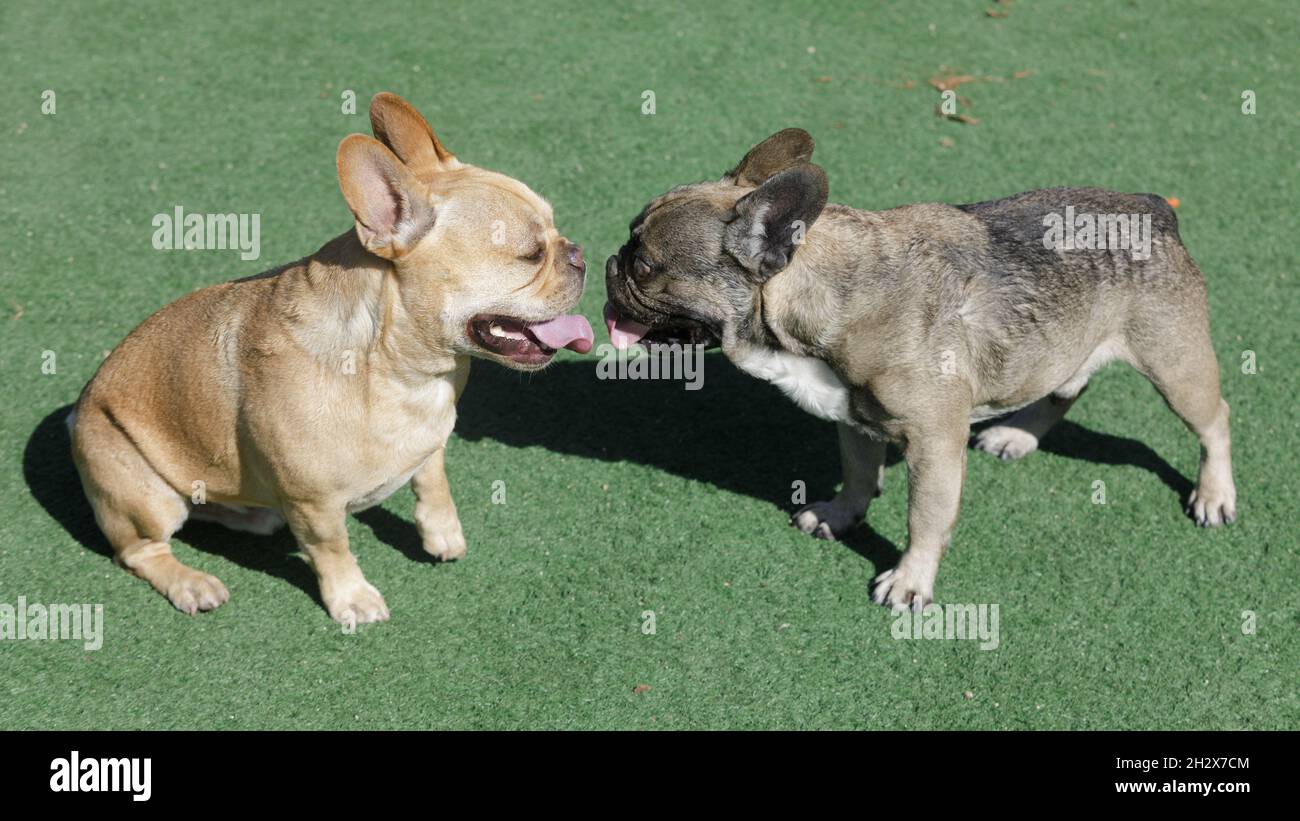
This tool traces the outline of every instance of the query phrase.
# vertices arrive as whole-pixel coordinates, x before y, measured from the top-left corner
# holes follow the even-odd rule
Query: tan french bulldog
[[[219,579],[181,564],[172,554],[168,539],[191,517],[264,534],[287,522],[318,576],[323,600],[332,618],[346,625],[386,620],[390,611],[378,590],[367,582],[349,549],[345,515],[379,503],[409,480],[416,496],[415,521],[426,551],[442,561],[462,557],[467,548],[444,470],[444,452],[473,355],[524,371],[544,367],[561,347],[587,353],[594,337],[586,318],[567,314],[584,291],[585,269],[581,248],[558,234],[549,204],[518,180],[462,163],[441,144],[423,117],[400,96],[376,94],[369,110],[375,137],[351,134],[339,146],[336,163],[342,191],[356,225],[305,259],[254,277],[205,288],[168,305],[136,328],[104,361],[69,417],[74,457],[97,520],[122,566],[150,583],[186,614],[218,607],[229,595]]]

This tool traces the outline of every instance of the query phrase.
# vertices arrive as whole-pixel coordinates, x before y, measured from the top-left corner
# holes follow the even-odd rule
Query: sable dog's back
[[[1182,250],[1176,215],[1165,200],[1153,194],[1127,194],[1092,188],[1051,188],[1031,191],[996,200],[953,206],[979,220],[988,233],[992,272],[1012,276],[1060,276],[1064,274],[1088,275],[1095,281],[1160,271],[1171,246]],[[1048,247],[1054,214],[1064,223],[1068,213],[1078,220],[1091,218],[1094,223],[1104,221],[1100,236],[1093,234],[1094,244],[1104,247],[1070,247],[1055,249]],[[1140,259],[1114,245],[1130,217],[1136,217],[1143,226],[1149,216],[1151,246],[1149,259]],[[1130,236],[1126,239],[1130,244],[1138,240]]]
[[[1064,377],[1067,367],[1080,367],[1088,354],[1109,340],[1126,338],[1151,309],[1166,314],[1170,311],[1204,313],[1204,280],[1182,243],[1175,214],[1163,199],[1153,194],[1126,194],[1091,188],[1054,188],[1031,191],[998,200],[955,206],[953,210],[975,220],[979,241],[964,244],[950,261],[963,289],[962,320],[971,330],[973,364],[990,392],[1015,401],[1030,401],[1043,385]],[[1041,367],[1046,349],[1077,352],[1078,363],[1066,355],[1054,369]],[[1088,231],[1076,228],[1075,222],[1090,226]]]

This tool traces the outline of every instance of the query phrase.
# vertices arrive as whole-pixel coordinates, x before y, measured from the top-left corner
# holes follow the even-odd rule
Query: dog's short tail
[[[1156,227],[1161,230],[1170,234],[1181,242],[1181,237],[1179,233],[1177,214],[1168,199],[1159,195],[1148,193],[1137,194],[1137,196],[1147,200],[1151,205],[1151,209]]]

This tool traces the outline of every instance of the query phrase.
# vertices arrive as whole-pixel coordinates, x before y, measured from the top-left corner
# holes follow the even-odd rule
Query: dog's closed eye
[[[537,263],[541,262],[545,255],[545,245],[539,244],[532,251],[519,257],[520,260],[532,263]]]

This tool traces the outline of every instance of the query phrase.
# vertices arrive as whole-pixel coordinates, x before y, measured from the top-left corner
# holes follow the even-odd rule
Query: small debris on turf
[[[953,121],[968,125],[979,125],[980,119],[968,115],[957,113],[949,114],[945,114],[938,105],[935,110],[936,115]]]
[[[974,697],[974,692],[967,690],[963,695],[964,699],[968,700],[972,700]]]
[[[1000,19],[1008,17],[1010,13],[1010,7],[1012,4],[1012,0],[993,0],[998,6],[994,8],[986,9],[987,16]]]
[[[931,86],[940,91],[954,90],[961,85],[972,82],[977,82],[979,78],[969,74],[953,74],[945,68],[941,68],[941,72],[946,72],[931,77],[928,82]]]
[[[651,690],[652,689],[650,685],[640,684],[633,688],[633,694],[638,695],[642,694]]]

